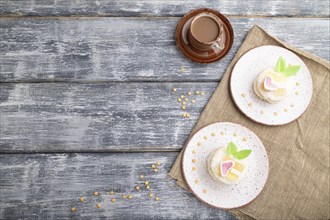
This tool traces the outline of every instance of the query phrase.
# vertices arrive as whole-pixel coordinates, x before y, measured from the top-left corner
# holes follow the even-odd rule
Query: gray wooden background
[[[247,32],[254,24],[258,24],[273,35],[299,48],[330,60],[329,0],[245,0],[225,0],[221,1],[199,0],[190,1],[178,0],[161,1],[139,0],[101,0],[95,1],[37,0],[1,0],[0,5],[0,56],[0,219],[169,219],[235,219],[232,215],[223,211],[207,207],[189,193],[177,186],[167,174],[209,98],[219,82],[227,66],[238,49]],[[206,65],[194,63],[185,58],[176,47],[174,36],[175,27],[181,16],[190,10],[200,7],[211,7],[227,15],[233,26],[235,34],[234,44],[229,54],[221,61]],[[177,98],[180,94],[197,90],[205,92],[205,96],[194,97],[197,104],[188,106],[187,110],[192,116],[188,119],[183,117]],[[151,183],[152,191],[162,199],[158,202],[148,198],[147,191],[135,192],[134,185],[143,183],[137,177],[143,172]],[[157,161],[161,162],[158,173],[153,173],[150,166]],[[120,199],[121,193],[133,193],[133,200]],[[109,193],[113,189],[117,202],[112,203]],[[79,196],[85,196],[87,202],[79,203]],[[97,198],[91,195],[94,190],[101,193]],[[77,207],[77,212],[71,213],[70,207]],[[170,92],[173,87],[178,89],[177,93]],[[95,208],[97,203],[103,206],[99,209]]]

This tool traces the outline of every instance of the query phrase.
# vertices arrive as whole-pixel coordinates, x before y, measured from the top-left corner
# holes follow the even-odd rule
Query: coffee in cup
[[[195,48],[202,51],[212,50],[222,50],[224,47],[224,43],[221,37],[223,32],[223,25],[221,20],[215,15],[206,11],[195,16],[192,21],[189,28],[188,33],[188,39],[191,45]]]

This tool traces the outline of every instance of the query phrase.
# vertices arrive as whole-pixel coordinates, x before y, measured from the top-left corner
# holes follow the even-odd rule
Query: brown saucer
[[[219,12],[215,10],[206,8],[202,8],[200,9],[196,9],[189,12],[182,17],[178,24],[176,28],[176,39],[177,47],[181,50],[184,55],[193,61],[201,63],[211,63],[221,59],[228,53],[232,46],[234,38],[233,30],[231,25],[227,18]],[[222,50],[216,50],[212,49],[207,51],[201,51],[192,47],[187,38],[187,33],[189,29],[190,24],[193,18],[198,14],[204,12],[208,12],[212,13],[220,18],[223,23],[224,30],[221,37],[225,42],[225,48]]]

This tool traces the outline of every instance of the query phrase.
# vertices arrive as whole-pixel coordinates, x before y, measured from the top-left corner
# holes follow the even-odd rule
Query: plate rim
[[[293,122],[298,119],[303,115],[304,115],[308,108],[310,107],[314,93],[313,90],[314,86],[312,76],[306,64],[305,63],[297,54],[290,50],[284,47],[275,45],[261,45],[263,46],[258,46],[250,49],[240,56],[240,57],[235,63],[229,77],[230,78],[229,83],[229,88],[231,96],[232,99],[236,106],[242,114],[252,121],[259,124],[268,126],[272,127],[285,125]],[[309,73],[311,80],[311,84],[312,88],[311,93],[311,97],[308,104],[306,108],[301,114],[289,121],[284,123],[278,123],[274,124],[262,122],[258,121],[247,115],[237,103],[234,97],[232,87],[232,82],[231,84],[233,72],[237,64],[244,55],[245,57],[245,55],[253,50],[258,49],[264,47],[270,47],[268,46],[276,47],[287,50],[295,55],[303,62],[307,69]]]
[[[267,151],[263,143],[256,133],[254,132],[250,129],[240,124],[232,122],[226,121],[216,121],[218,122],[213,122],[205,125],[200,128],[189,137],[185,144],[182,152],[181,171],[185,182],[190,192],[192,192],[197,199],[201,201],[205,204],[213,208],[215,208],[225,210],[231,210],[235,209],[240,208],[249,204],[255,200],[263,191],[267,182],[269,175],[269,170],[270,168],[269,163],[269,159]],[[266,153],[267,163],[268,170],[266,178],[261,190],[252,200],[245,204],[238,206],[237,206],[230,208],[226,208],[218,206],[215,206],[209,203],[198,196],[192,189],[187,180],[184,170],[184,160],[187,147],[193,137],[200,131],[205,128],[214,124],[219,124],[217,123],[224,124],[231,124],[238,125],[244,128],[253,133],[262,144],[263,147]]]

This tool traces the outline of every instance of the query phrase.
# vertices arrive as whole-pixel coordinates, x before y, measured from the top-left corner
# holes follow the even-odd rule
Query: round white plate
[[[210,125],[201,129],[192,136],[186,145],[183,156],[182,163],[183,176],[192,192],[202,201],[214,207],[219,208],[228,209],[240,207],[249,203],[259,195],[265,185],[268,175],[269,166],[267,153],[260,139],[250,130],[240,125],[228,122],[222,123],[218,122]],[[248,164],[245,175],[234,185],[227,185],[223,183],[215,181],[208,172],[207,165],[207,157],[212,151],[221,146],[226,147],[230,142],[234,142],[237,146],[238,150],[245,149],[252,149],[252,152],[246,160]]]
[[[312,79],[308,69],[302,60],[296,55],[290,51],[281,47],[275,46],[261,46],[249,51],[240,58],[236,64],[232,72],[230,82],[230,87],[232,96],[238,108],[250,119],[259,123],[269,125],[281,125],[289,123],[293,121],[303,114],[309,105],[312,97],[313,87]],[[292,76],[292,80],[294,81],[292,91],[290,91],[290,95],[276,104],[271,104],[260,99],[253,91],[253,83],[256,77],[264,70],[270,68],[275,68],[277,60],[281,56],[286,60],[287,64],[298,65],[302,66],[296,76]]]

